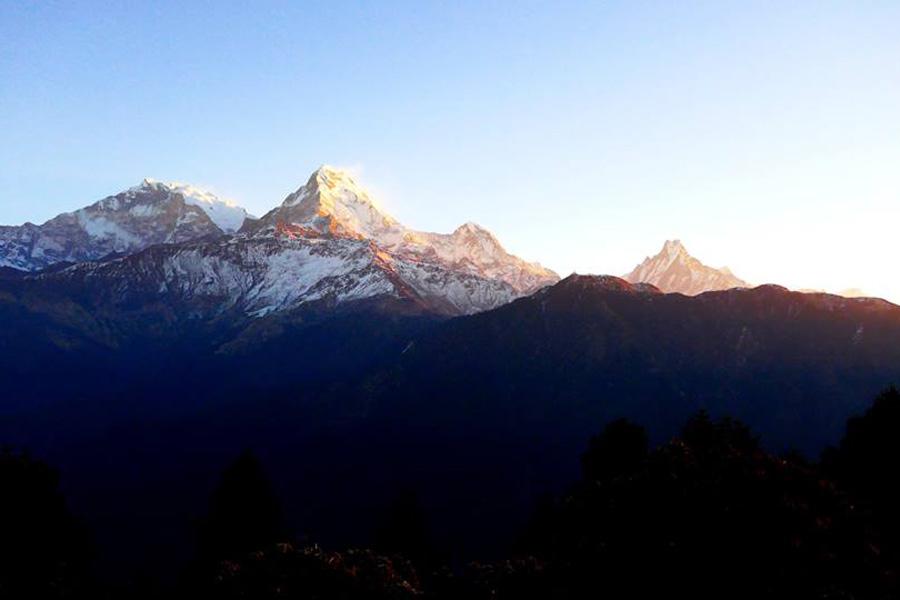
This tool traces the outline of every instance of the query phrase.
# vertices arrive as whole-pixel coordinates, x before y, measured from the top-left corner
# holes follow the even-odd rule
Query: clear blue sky
[[[471,219],[493,230],[510,250],[560,271],[622,273],[670,238],[680,237],[694,254],[717,267],[726,264],[749,281],[835,289],[856,286],[900,301],[900,1],[730,2],[328,1],[316,2],[2,2],[0,10],[0,223],[39,222],[135,184],[145,176],[205,185],[260,214],[278,203],[321,163],[355,167],[395,218],[417,228],[446,232]]]

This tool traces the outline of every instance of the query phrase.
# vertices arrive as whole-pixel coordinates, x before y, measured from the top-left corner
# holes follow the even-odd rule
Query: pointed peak
[[[264,226],[274,227],[278,222],[309,227],[321,233],[340,231],[345,236],[376,239],[389,230],[395,233],[402,227],[391,217],[384,213],[363,187],[359,186],[347,170],[323,164],[311,174],[307,183],[288,196],[280,206],[264,218]]]
[[[234,201],[226,198],[221,198],[209,191],[190,184],[179,182],[164,182],[146,176],[139,185],[131,188],[126,192],[133,194],[160,192],[168,194],[159,201],[166,201],[176,195],[180,196],[186,205],[198,207],[221,229],[226,232],[238,231],[245,219],[252,216]],[[106,209],[118,209],[120,205],[116,202],[106,202],[102,207]]]
[[[348,170],[326,164],[322,164],[314,173],[313,175],[318,178],[344,179],[347,180],[352,181],[352,176]]]
[[[506,253],[506,250],[494,234],[489,230],[474,222],[470,221],[456,228],[451,235],[452,238],[463,244],[476,245],[487,251],[494,253]],[[535,265],[535,269],[543,269],[539,265]]]
[[[664,244],[661,252],[671,256],[678,255],[688,255],[689,253],[680,239],[674,239],[672,240],[667,240]]]
[[[136,191],[157,190],[168,187],[166,183],[150,177],[146,177],[137,185],[132,187],[127,191]]]
[[[492,235],[489,230],[471,221],[469,221],[458,227],[453,233],[457,235],[468,234],[483,234]]]
[[[346,188],[356,190],[358,189],[358,185],[354,178],[348,170],[325,164],[323,164],[314,171],[310,176],[305,187],[312,189],[324,190]]]
[[[297,206],[304,202],[315,201],[322,202],[321,195],[340,196],[346,200],[376,206],[364,189],[358,185],[348,170],[326,165],[322,165],[313,172],[308,179],[307,183],[288,196],[282,204],[286,207]]]
[[[746,282],[739,279],[728,268],[716,269],[705,265],[690,254],[680,239],[672,239],[665,242],[659,253],[652,257],[648,257],[625,277],[629,281],[651,283],[667,293],[677,292],[689,295],[695,295],[702,292],[746,286]]]

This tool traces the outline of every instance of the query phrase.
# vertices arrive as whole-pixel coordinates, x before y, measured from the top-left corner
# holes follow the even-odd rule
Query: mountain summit
[[[434,265],[471,276],[500,281],[510,286],[516,294],[526,294],[559,280],[554,272],[535,263],[528,263],[508,253],[492,233],[478,225],[469,221],[450,234],[442,234],[416,231],[408,228],[383,211],[348,172],[332,167],[322,165],[309,179],[306,184],[288,196],[281,205],[255,222],[248,222],[243,231],[254,236],[283,235],[302,238],[322,236],[370,241],[394,257],[416,265]]]
[[[360,187],[348,172],[328,166],[322,166],[311,175],[307,183],[288,196],[281,205],[265,215],[256,223],[248,224],[247,232],[272,231],[280,225],[305,226],[323,234],[328,233],[341,236],[384,241],[391,235],[402,235],[404,230],[395,219],[383,213],[375,204],[366,190]]]
[[[631,283],[649,283],[668,293],[681,293],[687,295],[696,295],[704,292],[723,290],[738,287],[748,287],[747,283],[737,277],[727,268],[718,269],[705,265],[691,255],[680,240],[667,240],[658,254],[652,257],[648,257],[624,278]]]
[[[255,218],[244,209],[231,200],[220,198],[208,191],[189,184],[174,182],[167,183],[145,178],[137,190],[148,189],[168,192],[169,197],[181,196],[186,205],[198,207],[225,233],[233,233],[240,229],[246,220]]]
[[[116,306],[163,306],[194,318],[231,313],[256,318],[309,306],[328,308],[363,300],[388,299],[429,312],[450,315],[468,314],[494,308],[559,280],[554,272],[509,254],[490,232],[470,222],[447,234],[414,231],[383,212],[348,172],[324,165],[277,207],[258,219],[250,218],[241,209],[190,186],[146,180],[140,185],[82,210],[60,216],[42,226],[0,229],[0,265],[33,272],[59,262],[79,263],[68,268],[41,274],[42,284],[52,287],[57,280]]]
[[[0,266],[26,271],[37,271],[61,263],[74,263],[97,260],[113,255],[127,255],[161,243],[180,243],[236,231],[249,215],[243,209],[208,192],[187,184],[165,183],[147,178],[136,186],[76,211],[59,215],[41,225],[27,223],[21,226],[0,227]]]

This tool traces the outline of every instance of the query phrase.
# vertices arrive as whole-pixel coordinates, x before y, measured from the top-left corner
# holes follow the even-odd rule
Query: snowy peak
[[[722,290],[737,287],[747,287],[747,283],[737,277],[727,268],[718,269],[705,265],[691,255],[680,240],[667,240],[659,253],[653,257],[648,257],[630,273],[623,277],[631,283],[649,283],[668,293],[678,292],[687,295],[694,295],[709,291]]]
[[[689,258],[690,256],[680,239],[674,240],[667,240],[664,244],[662,251],[667,257],[673,260]]]
[[[220,199],[211,193],[187,184],[162,182],[148,178],[135,186],[76,211],[59,215],[40,226],[28,224],[20,227],[0,227],[0,265],[27,271],[37,271],[59,263],[93,261],[112,255],[131,254],[156,244],[185,242],[236,231],[248,216],[246,212],[232,202]]]
[[[35,271],[60,262],[86,263],[66,270],[65,277],[102,279],[127,297],[156,294],[194,309],[217,311],[236,310],[255,318],[314,302],[330,305],[376,297],[402,298],[447,314],[466,314],[494,308],[559,281],[554,272],[509,254],[490,231],[469,221],[448,234],[422,232],[407,228],[381,210],[371,195],[345,170],[324,166],[261,219],[249,219],[243,209],[191,185],[146,179],[135,187],[76,212],[62,215],[40,227],[0,228],[0,265]],[[242,223],[236,235],[223,235]],[[93,262],[111,256],[123,260]],[[151,246],[159,246],[151,252],[140,252]]]
[[[281,206],[271,211],[254,227],[255,231],[269,232],[281,226],[296,226],[308,228],[319,233],[361,239],[395,238],[402,234],[402,228],[397,221],[382,211],[375,203],[366,190],[359,186],[347,171],[323,165],[312,174],[306,184],[288,196]]]
[[[499,246],[499,244],[494,235],[488,230],[473,222],[467,222],[456,229],[452,234],[452,236],[458,239],[480,239],[490,241]]]
[[[369,197],[367,192],[358,185],[347,171],[333,167],[323,165],[314,172],[303,186],[286,198],[282,205],[283,209],[310,203],[327,208],[333,208],[338,204],[344,203],[365,205],[374,207],[374,203]]]
[[[490,279],[500,280],[511,286],[517,294],[528,294],[559,281],[558,274],[535,263],[529,263],[506,251],[493,234],[477,225],[468,222],[450,234],[407,232],[398,244],[391,246],[394,252],[417,261],[432,261],[440,263],[455,270]]]
[[[150,178],[145,178],[140,185],[128,191],[152,191],[161,192],[170,196],[177,195],[181,197],[185,204],[198,207],[225,233],[233,233],[239,230],[247,218],[255,218],[244,209],[229,199],[220,198],[211,192],[186,183],[176,182],[163,182]]]
[[[468,222],[458,228],[448,237],[452,244],[474,255],[498,257],[507,255],[506,251],[494,235],[488,230],[472,222]]]
[[[314,172],[305,184],[286,198],[281,206],[271,211],[260,220],[245,228],[243,232],[256,236],[279,236],[291,239],[317,237],[359,240],[370,242],[394,258],[434,268],[448,269],[468,276],[500,281],[511,287],[514,294],[525,294],[558,281],[558,275],[536,264],[528,263],[508,253],[488,230],[472,222],[465,223],[450,234],[422,232],[409,229],[381,210],[376,201],[347,171],[324,165]]]

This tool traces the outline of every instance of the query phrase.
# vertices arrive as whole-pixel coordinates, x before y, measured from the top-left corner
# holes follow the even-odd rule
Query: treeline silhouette
[[[243,453],[224,473],[210,500],[207,516],[197,525],[197,555],[171,590],[135,582],[130,589],[105,590],[91,575],[89,538],[66,509],[54,471],[24,454],[4,450],[0,458],[0,598],[161,597],[209,598],[428,599],[712,598],[879,599],[900,597],[900,392],[892,387],[881,394],[865,414],[849,419],[843,439],[814,463],[797,454],[774,455],[744,424],[728,418],[714,419],[702,411],[687,421],[676,438],[653,448],[643,427],[625,420],[614,421],[590,440],[581,459],[583,476],[562,497],[542,499],[529,526],[513,544],[509,560],[453,564],[429,537],[427,516],[413,490],[402,490],[379,523],[371,549],[328,551],[290,533],[283,523],[281,506],[259,460],[250,452]]]
[[[92,554],[92,548],[86,531],[67,510],[65,500],[59,489],[59,476],[53,469],[23,453],[4,448],[0,453],[0,598],[61,598],[84,597],[94,591],[89,570]]]

